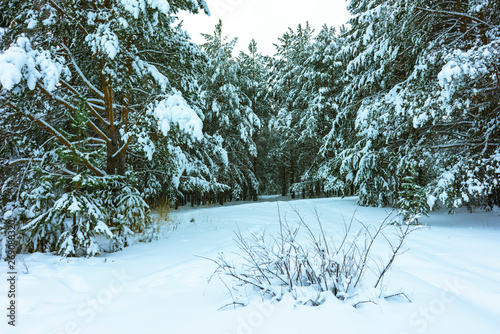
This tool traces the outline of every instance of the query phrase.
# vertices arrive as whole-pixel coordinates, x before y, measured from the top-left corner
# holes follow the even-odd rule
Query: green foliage
[[[427,200],[427,196],[424,189],[418,183],[418,175],[415,169],[410,169],[409,175],[403,177],[399,192],[398,193],[399,197],[398,204],[400,209],[399,213],[402,217],[404,221],[408,221],[413,217],[417,217],[421,215],[428,215],[430,209]]]
[[[253,108],[252,101],[245,92],[248,87],[248,77],[239,75],[242,71],[239,63],[233,58],[232,54],[236,39],[229,41],[222,31],[222,23],[220,20],[215,29],[213,35],[204,34],[206,42],[201,46],[208,58],[207,63],[203,64],[203,74],[200,79],[201,99],[201,108],[205,117],[204,122],[204,132],[211,137],[213,142],[220,141],[223,151],[216,162],[217,168],[217,180],[231,187],[230,198],[239,199],[247,199],[250,193],[255,197],[258,192],[259,184],[254,172],[254,163],[258,153],[255,141],[256,134],[262,123]]]
[[[26,209],[26,217],[21,224],[21,244],[25,252],[54,252],[63,256],[94,256],[103,251],[116,251],[133,243],[136,234],[144,233],[150,223],[149,208],[137,190],[129,186],[127,180],[122,177],[97,178],[92,176],[81,174],[71,178],[66,178],[66,186],[62,185],[60,179],[55,183],[48,177],[44,178],[40,186],[29,194],[24,194],[22,204]],[[109,243],[104,242],[108,238]]]
[[[341,80],[343,88],[336,100],[340,106],[321,150],[327,158],[323,170],[331,174],[335,184],[351,187],[357,192],[361,205],[398,205],[401,194],[400,184],[408,184],[407,166],[415,166],[419,171],[419,185],[431,196],[451,208],[465,205],[490,206],[498,201],[498,176],[494,172],[500,144],[498,133],[500,127],[498,69],[492,62],[498,62],[500,53],[499,7],[497,3],[485,2],[480,5],[470,2],[390,1],[354,0],[347,6],[352,13],[351,28],[343,32],[342,39],[344,45],[335,56],[345,70]],[[409,189],[404,198],[409,199],[409,192],[414,191],[416,198],[409,202],[423,203],[415,209],[424,212],[425,201],[422,189]]]

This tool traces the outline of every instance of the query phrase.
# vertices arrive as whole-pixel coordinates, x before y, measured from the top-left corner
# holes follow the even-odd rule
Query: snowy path
[[[260,302],[245,308],[216,310],[230,301],[226,288],[216,279],[207,287],[207,280],[215,269],[214,264],[197,256],[215,257],[219,251],[229,253],[237,249],[232,239],[237,223],[242,231],[258,231],[264,228],[270,233],[277,230],[277,204],[272,201],[234,206],[183,210],[173,213],[180,224],[167,240],[133,246],[121,252],[90,259],[66,259],[40,254],[25,256],[30,274],[21,274],[18,284],[19,298],[18,326],[14,330],[2,320],[0,333],[138,333],[249,334],[338,333],[366,333],[403,334],[418,333],[491,334],[500,333],[500,217],[492,213],[471,214],[463,212],[454,215],[435,213],[423,222],[430,225],[410,235],[407,245],[410,250],[397,259],[389,276],[388,292],[402,290],[412,299],[412,303],[396,300],[379,300],[379,305],[366,304],[358,310],[333,298],[320,307],[296,306],[288,300],[272,305]],[[355,198],[342,199],[297,200],[290,203],[308,219],[312,219],[312,210],[317,208],[328,234],[335,235],[343,230],[342,214],[348,220],[357,207]],[[376,223],[386,217],[385,209],[359,207],[355,217],[365,223]],[[292,222],[294,218],[288,203],[280,202],[280,209]],[[0,305],[7,305],[6,293],[1,292]],[[6,282],[2,279],[0,291],[6,291]],[[1,263],[0,271],[7,272],[6,263]],[[19,272],[25,269],[18,265]]]

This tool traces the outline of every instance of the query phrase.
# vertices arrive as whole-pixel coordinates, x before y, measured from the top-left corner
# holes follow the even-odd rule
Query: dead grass
[[[158,214],[157,218],[157,222],[167,222],[171,221],[170,216],[170,214],[173,210],[169,200],[167,198],[163,198],[158,201],[157,208],[156,210]]]

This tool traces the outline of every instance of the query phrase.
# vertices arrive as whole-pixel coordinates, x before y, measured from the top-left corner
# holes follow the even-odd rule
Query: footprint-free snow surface
[[[288,202],[271,201],[220,207],[182,209],[171,214],[178,227],[162,240],[134,245],[120,252],[89,259],[62,258],[46,254],[23,255],[26,266],[18,261],[18,311],[15,329],[8,325],[4,314],[0,333],[107,333],[229,334],[358,333],[408,334],[413,333],[476,333],[489,334],[500,333],[500,217],[497,212],[468,212],[462,209],[452,215],[443,210],[420,220],[424,227],[410,234],[404,246],[405,253],[396,258],[392,268],[385,278],[382,292],[385,296],[403,291],[411,302],[401,297],[385,299],[375,295],[371,298],[377,303],[365,303],[354,309],[350,299],[343,301],[330,297],[319,307],[299,305],[290,296],[275,304],[254,297],[248,307],[218,309],[232,301],[228,288],[216,276],[207,284],[217,265],[203,258],[215,258],[220,251],[230,257],[238,250],[234,240],[234,230],[239,229],[243,235],[264,230],[271,236],[279,230],[278,209],[291,225],[297,220],[293,207],[315,228],[315,211],[319,214],[325,233],[333,238],[338,237],[345,228],[344,221],[349,221],[355,211],[356,224],[378,224],[387,216],[387,209],[358,207],[355,198],[338,199],[297,200]],[[0,287],[2,308],[5,314],[8,301],[6,280],[2,279]],[[385,248],[374,249],[376,256],[383,260],[389,256]],[[7,265],[2,261],[0,271],[7,273]]]

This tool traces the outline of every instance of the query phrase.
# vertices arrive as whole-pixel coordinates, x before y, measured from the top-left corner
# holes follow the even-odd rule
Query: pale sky
[[[231,38],[238,37],[237,50],[247,51],[248,45],[253,37],[257,41],[259,50],[262,54],[274,55],[275,51],[273,44],[278,42],[278,38],[290,27],[295,30],[299,23],[305,24],[307,20],[317,34],[324,23],[330,26],[338,27],[347,22],[349,15],[346,9],[347,1],[342,0],[231,0],[205,0],[211,11],[210,17],[203,13],[196,15],[180,15],[184,22],[184,28],[190,35],[194,42],[201,44],[204,40],[199,33],[207,33],[212,34],[220,17],[223,23],[223,33]]]

